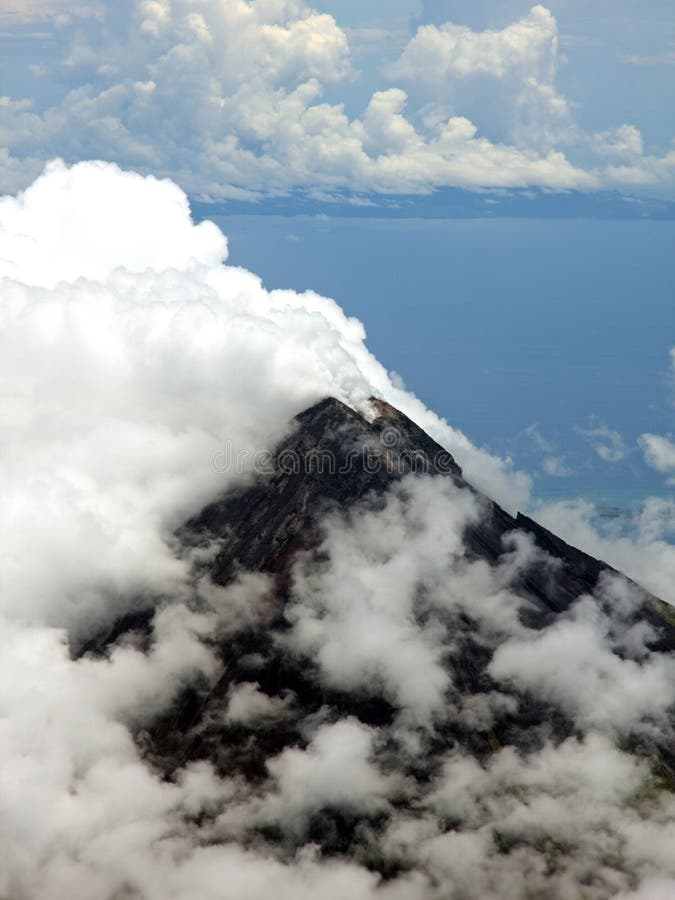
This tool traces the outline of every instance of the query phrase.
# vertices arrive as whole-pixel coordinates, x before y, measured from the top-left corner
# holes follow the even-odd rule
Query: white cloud
[[[556,85],[557,72],[564,60],[559,51],[559,32],[556,19],[546,7],[537,4],[526,16],[500,30],[492,29],[477,31],[450,21],[439,25],[421,25],[389,73],[405,85],[427,121],[435,121],[458,111],[472,119],[485,134],[542,155],[564,148],[574,156],[581,154],[591,166],[577,184],[579,188],[630,185],[638,186],[672,182],[675,165],[672,149],[660,157],[645,153],[642,135],[634,125],[625,123],[613,129],[587,135],[575,122],[572,103],[560,93]],[[617,163],[607,163],[607,157],[616,159]]]
[[[651,878],[646,880],[636,891],[623,892],[616,897],[616,900],[669,900],[675,890],[675,880],[668,878]]]
[[[647,772],[601,736],[593,735],[583,740],[570,739],[557,747],[549,746],[522,758],[505,747],[483,767],[464,757],[451,754],[429,804],[462,825],[444,834],[417,834],[417,847],[407,846],[411,856],[427,860],[434,873],[471,897],[496,896],[516,900],[534,892],[557,898],[577,895],[581,884],[593,879],[598,896],[612,896],[625,885],[600,860],[607,860],[612,848],[620,848],[631,830],[639,831],[642,840],[657,839],[656,858],[664,847],[656,825],[652,830],[635,809],[632,800]],[[573,848],[568,866],[560,867],[555,861],[560,847]],[[639,851],[632,860],[634,876],[638,880],[641,861]],[[533,845],[540,847],[538,853],[529,848]]]
[[[675,701],[675,662],[660,654],[640,663],[616,656],[608,638],[610,622],[598,612],[596,602],[581,600],[570,615],[535,638],[518,638],[504,643],[498,648],[490,665],[490,672],[498,681],[513,680],[531,692],[554,702],[576,718],[580,728],[615,729],[625,732],[636,729],[642,719],[662,718]]]
[[[449,479],[442,478],[419,482],[412,476],[391,492],[384,510],[356,510],[348,521],[337,519],[328,523],[322,551],[330,556],[330,566],[317,566],[311,555],[296,573],[292,603],[286,613],[293,627],[287,643],[293,651],[316,659],[325,683],[340,689],[355,689],[364,684],[406,709],[422,723],[443,708],[450,681],[442,661],[443,631],[436,615],[425,617],[425,624],[420,624],[418,603],[421,592],[432,592],[443,584],[454,557],[463,555],[463,532],[468,523],[477,519],[479,511],[471,495],[457,489]]]
[[[281,819],[286,821],[291,830],[302,830],[307,816],[326,807],[374,813],[381,809],[393,786],[378,770],[374,762],[374,731],[352,718],[320,727],[306,750],[288,749],[267,764],[276,782],[276,791],[269,796],[261,812],[263,818]]]
[[[392,382],[363,345],[364,329],[328,299],[284,291],[268,294],[252,274],[217,263],[226,254],[226,241],[213,225],[192,226],[185,198],[172,184],[121,172],[112,166],[94,163],[67,169],[56,163],[24,196],[0,200],[0,255],[4,285],[1,318],[0,393],[4,511],[13,518],[3,545],[6,579],[18,579],[5,601],[16,609],[49,611],[58,600],[62,622],[64,591],[76,611],[83,605],[98,610],[124,592],[162,590],[185,576],[161,540],[163,534],[235,474],[218,475],[208,464],[213,453],[223,447],[256,449],[280,435],[291,415],[328,393],[359,406],[373,393],[384,395],[410,414],[456,454],[476,482],[488,486],[506,503],[514,506],[526,498],[527,479],[511,481],[511,466],[480,451]],[[69,560],[71,547],[80,547],[81,557],[60,567],[64,580],[56,584],[51,572],[58,559]],[[41,541],[42,554],[33,566],[23,565],[29,541]]]
[[[91,163],[71,170],[58,160],[47,166],[45,173],[15,200],[7,197],[0,206],[0,231],[3,237],[0,276],[33,286],[53,288],[61,281],[72,282],[79,278],[103,282],[116,268],[135,273],[172,269],[182,271],[202,265],[216,266],[227,258],[227,240],[212,223],[191,224],[187,199],[182,191],[172,183],[129,173],[122,174],[117,167],[103,163]],[[169,239],[147,244],[147,234],[165,234]],[[100,214],[101,197],[105,199],[105,217]],[[127,225],[121,230],[117,223],[124,219]]]
[[[675,547],[668,539],[675,531],[675,504],[670,500],[658,498],[648,498],[635,520],[635,534],[631,536],[599,535],[592,523],[596,508],[591,504],[581,501],[552,503],[539,506],[534,513],[538,521],[572,545],[579,547],[596,558],[606,562],[635,580],[653,593],[667,602],[675,605],[673,586],[675,582]]]
[[[565,460],[563,456],[555,455],[555,446],[541,434],[536,424],[531,424],[523,430],[523,435],[530,439],[535,448],[544,456],[542,463],[542,469],[545,474],[551,477],[567,477],[574,473]]]
[[[571,128],[569,104],[555,89],[554,81],[559,63],[557,22],[548,9],[537,4],[525,17],[501,30],[474,31],[467,27],[448,22],[440,26],[422,25],[391,69],[391,75],[415,86],[413,90],[422,90],[433,105],[447,104],[452,108],[462,105],[470,115],[477,114],[484,127],[489,123],[506,135],[516,136],[526,126],[535,124],[540,136],[547,129]]]
[[[237,724],[250,725],[254,723],[282,717],[286,711],[288,704],[282,698],[270,697],[262,692],[257,684],[245,682],[239,685],[230,692],[226,714],[227,720]]]
[[[329,393],[364,411],[373,392],[400,407],[451,449],[472,479],[514,504],[528,485],[514,480],[508,463],[483,454],[394,382],[365,348],[363,328],[326,297],[266,290],[255,275],[225,264],[226,240],[213,225],[193,226],[184,195],[170,183],[126,173],[109,164],[89,163],[70,168],[55,163],[28,193],[0,200],[0,565],[2,584],[0,607],[0,838],[3,848],[0,894],[60,900],[65,896],[102,900],[129,895],[155,900],[264,898],[272,888],[279,899],[437,900],[459,885],[468,900],[483,898],[506,882],[518,900],[528,884],[563,900],[593,872],[602,893],[617,892],[672,872],[672,799],[654,795],[647,766],[615,748],[609,737],[615,730],[641,734],[668,728],[663,709],[673,691],[668,662],[651,658],[632,627],[619,636],[583,608],[537,638],[521,623],[514,585],[527,564],[550,565],[524,535],[513,536],[496,567],[464,558],[463,527],[480,513],[473,495],[432,479],[404,480],[375,511],[366,504],[325,523],[324,562],[303,556],[290,589],[288,643],[309,662],[324,688],[383,695],[399,708],[393,725],[374,728],[322,707],[297,723],[302,740],[268,759],[268,777],[253,784],[199,763],[167,782],[146,765],[133,738],[196,674],[211,682],[223,670],[209,647],[213,635],[267,627],[275,608],[269,578],[249,573],[225,589],[210,585],[190,568],[217,548],[199,548],[191,558],[176,557],[170,535],[187,516],[250,472],[215,471],[210,460],[223,447],[250,452],[278,441],[293,414]],[[437,723],[482,731],[521,708],[509,680],[554,699],[576,717],[583,736],[521,756],[505,747],[481,765],[452,746]],[[228,690],[223,724],[256,731],[300,714],[294,697],[273,697],[251,679]],[[69,648],[123,612],[161,598],[146,651],[130,637],[102,656],[72,657]],[[323,859],[303,832],[313,816],[332,808],[362,818],[359,854]],[[455,684],[449,659],[462,660],[461,639],[470,636],[487,654],[500,645],[493,667],[506,686],[470,698]],[[673,511],[662,507],[648,518],[632,558],[673,584],[673,557],[662,539]],[[410,870],[384,883],[365,866],[370,854],[383,854],[390,871],[410,860]],[[425,782],[410,773],[431,752],[439,776]],[[620,591],[613,598],[622,615],[632,601]],[[574,520],[575,543],[591,539]],[[559,678],[554,682],[544,669],[553,659]]]
[[[396,66],[398,72],[411,76],[419,76],[441,82],[453,77],[482,73],[499,79],[515,70],[522,70],[526,78],[530,76],[533,65],[539,67],[542,77],[550,78],[555,67],[555,43],[557,36],[557,24],[549,10],[538,4],[521,20],[500,31],[490,30],[475,32],[469,28],[449,22],[440,26],[421,26]]]
[[[641,133],[634,125],[624,125],[611,131],[599,132],[593,136],[596,151],[606,156],[627,157],[633,159],[643,156],[644,145]]]
[[[575,428],[576,432],[588,439],[597,455],[606,462],[614,463],[622,460],[626,455],[626,447],[623,439],[617,431],[610,429],[605,425],[594,425],[588,428]]]
[[[282,896],[345,896],[369,897],[378,881],[356,865],[334,866],[309,861],[289,868],[241,850],[204,851],[194,845],[192,817],[199,814],[195,777],[175,786],[161,782],[141,761],[128,729],[141,726],[196,672],[211,676],[215,661],[201,640],[222,622],[225,630],[265,619],[267,580],[256,575],[224,590],[193,583],[189,559],[176,559],[168,540],[173,529],[241,474],[215,471],[209,463],[214,452],[229,445],[233,452],[271,446],[286,430],[291,415],[329,393],[359,406],[375,391],[408,406],[439,433],[455,433],[397,387],[363,345],[364,329],[330,301],[313,294],[267,293],[254,275],[222,264],[227,242],[214,225],[192,226],[185,196],[169,182],[142,178],[99,162],[68,168],[56,163],[23,196],[0,198],[1,303],[0,308],[0,422],[2,621],[2,813],[4,858],[0,892],[49,898],[80,895],[105,900],[128,888],[149,899],[185,896],[185,884],[205,897],[229,883],[232,897],[255,896],[273,879]],[[67,649],[130,607],[161,596],[174,600],[154,622],[152,651],[147,655],[131,644],[116,649],[109,658],[72,660]],[[230,714],[238,719],[282,711],[253,690],[230,697]],[[356,725],[346,736],[363,786],[372,774]],[[504,465],[475,451],[475,465],[507,481]],[[283,790],[291,790],[294,757],[283,757],[279,769]],[[332,740],[317,744],[317,766],[330,765]],[[184,603],[197,593],[203,613],[189,612]],[[228,786],[215,780],[210,799],[228,795]],[[456,432],[462,453],[471,457],[470,443]]]
[[[606,168],[605,175],[608,184],[620,187],[629,187],[669,185],[672,181],[675,170],[675,149],[671,148],[665,152],[663,156],[646,155],[622,165],[611,165]]]
[[[668,475],[675,472],[675,444],[670,436],[658,435],[647,433],[640,436],[639,443],[643,451],[646,463],[657,471]],[[670,353],[673,374],[675,374],[675,347],[672,347]],[[668,478],[668,484],[675,484],[675,477]]]
[[[545,458],[542,465],[543,471],[548,475],[552,477],[567,477],[573,474],[573,470],[565,463],[564,459],[560,457],[551,456]]]
[[[675,443],[667,437],[651,434],[643,434],[640,439],[640,443],[643,449],[646,463],[656,470],[663,473],[668,474],[675,471]]]
[[[421,193],[445,186],[542,187],[562,190],[668,181],[675,167],[671,153],[659,158],[635,152],[642,140],[634,126],[624,125],[613,135],[584,136],[572,121],[569,104],[554,87],[558,60],[556,19],[543,6],[534,7],[529,15],[500,31],[475,32],[458,25],[422,26],[393,68],[397,82],[388,89],[373,92],[361,115],[349,116],[343,103],[321,100],[326,89],[339,98],[342,81],[354,78],[347,36],[330,15],[316,13],[299,0],[274,3],[208,0],[196,10],[188,0],[131,0],[101,21],[92,18],[83,28],[63,32],[73,37],[59,62],[73,88],[47,110],[29,109],[16,99],[0,105],[0,140],[25,170],[17,173],[15,163],[0,166],[5,191],[27,184],[36,173],[35,160],[59,155],[71,161],[99,156],[149,172],[168,174],[193,195],[210,199],[245,198],[303,190]],[[577,146],[601,152],[599,166],[585,168],[567,154]],[[608,166],[604,153],[616,154],[630,149],[629,155]]]

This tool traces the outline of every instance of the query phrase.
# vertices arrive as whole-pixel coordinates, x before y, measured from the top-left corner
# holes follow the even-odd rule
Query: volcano
[[[541,691],[537,683],[505,677],[497,662],[515,633],[522,653],[582,622],[600,622],[608,695],[614,690],[611,665],[628,666],[636,677],[675,650],[673,609],[604,563],[571,546],[524,514],[514,517],[467,482],[457,461],[411,420],[384,401],[372,398],[367,416],[330,397],[296,416],[287,438],[268,457],[263,471],[243,486],[215,499],[175,533],[177,552],[194,559],[195,580],[215,598],[236,595],[238,614],[234,623],[222,612],[218,626],[204,639],[218,661],[216,675],[186,684],[170,708],[135,732],[145,759],[169,781],[180,779],[186,767],[204,764],[262,797],[276,772],[299,752],[317,760],[316,729],[360,728],[375,738],[379,771],[397,784],[386,803],[363,804],[323,783],[318,797],[289,820],[257,818],[247,832],[252,843],[263,841],[283,857],[311,844],[325,857],[350,857],[389,880],[417,865],[402,851],[391,852],[389,835],[393,816],[417,818],[454,753],[484,771],[505,753],[525,761],[556,747],[584,746],[592,732],[608,730],[620,751],[637,760],[664,789],[675,784],[672,707],[657,726],[650,712],[619,728],[607,724],[601,693],[597,709],[582,718],[561,686],[553,657]],[[458,505],[472,510],[459,525],[448,520],[446,549],[442,518],[412,552],[404,536],[393,544],[387,536],[399,526],[396,517],[421,489],[425,492],[419,515],[441,495],[448,517]],[[400,593],[396,579],[378,587],[381,572],[393,568],[404,554],[409,568],[418,556],[441,560],[430,577],[422,561],[419,576],[409,582],[406,611],[396,626],[409,636],[392,645],[393,660],[386,657],[389,594]],[[491,839],[504,858],[524,843],[552,870],[564,870],[567,847],[558,840],[509,833],[496,825]],[[152,608],[128,616],[86,646],[87,653],[105,654],[115,642],[136,638],[152,643]],[[413,641],[428,649],[441,702],[425,710],[406,698],[426,695],[425,673],[405,661]],[[339,543],[335,535],[354,535],[366,520],[365,543],[356,581],[348,566],[336,569]],[[360,610],[361,591],[377,614],[363,616],[350,632],[335,594],[343,590],[345,605]],[[440,832],[462,830],[460,809],[435,823]],[[372,659],[359,649],[356,664],[354,646],[373,644]],[[247,614],[248,596],[255,593],[255,613]],[[514,618],[500,623],[502,603]],[[609,896],[600,888],[578,896]],[[490,620],[482,601],[491,593]],[[624,636],[640,634],[639,648]],[[463,588],[469,576],[480,587]]]

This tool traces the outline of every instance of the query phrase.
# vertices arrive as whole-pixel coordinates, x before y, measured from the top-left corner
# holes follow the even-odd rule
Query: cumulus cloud
[[[598,152],[608,156],[639,158],[643,153],[643,140],[640,131],[634,126],[625,124],[614,130],[596,133],[593,138]]]
[[[639,440],[644,452],[645,460],[649,466],[660,472],[667,474],[675,471],[675,443],[667,437],[651,434],[643,434]],[[670,484],[673,479],[669,479]]]
[[[336,304],[312,294],[267,293],[254,275],[218,262],[226,253],[226,241],[213,225],[192,226],[184,195],[171,184],[128,174],[101,164],[83,164],[71,169],[54,163],[26,194],[0,201],[0,254],[3,278],[1,381],[4,541],[5,607],[61,625],[90,610],[94,619],[115,613],[134,595],[142,597],[176,591],[186,576],[162,537],[237,475],[236,471],[218,472],[209,460],[226,446],[235,460],[246,450],[249,470],[254,451],[279,437],[294,413],[331,393],[358,407],[373,393],[387,395],[450,446],[474,477],[512,506],[524,499],[525,480],[510,485],[510,466],[480,451],[391,382],[385,371],[365,349],[361,323],[346,318]],[[25,566],[31,542],[40,542],[40,558]],[[59,559],[60,580],[52,575]]]
[[[36,162],[59,154],[70,161],[99,156],[149,172],[167,173],[191,194],[205,199],[254,198],[303,190],[422,193],[446,186],[510,188],[538,185],[555,189],[593,189],[603,185],[668,181],[675,166],[671,152],[659,157],[642,154],[642,137],[632,124],[593,138],[575,127],[568,102],[555,87],[555,75],[559,65],[557,23],[542,5],[502,30],[475,31],[452,22],[420,27],[390,71],[392,84],[378,84],[360,114],[348,113],[343,102],[323,100],[324,93],[340,97],[341,84],[355,78],[347,35],[331,15],[317,12],[298,0],[277,3],[209,0],[196,7],[187,0],[128,0],[82,27],[62,29],[57,75],[69,89],[46,109],[23,98],[7,97],[0,102],[0,142],[8,148],[8,160],[0,168],[4,191],[26,185],[36,173]],[[575,145],[598,154],[599,165],[589,167],[573,160]]]
[[[420,115],[428,121],[435,122],[458,110],[475,122],[482,133],[493,139],[497,138],[521,149],[537,150],[541,155],[565,148],[573,159],[577,155],[593,162],[584,171],[586,183],[579,182],[578,187],[655,184],[671,181],[675,164],[672,148],[659,157],[645,152],[643,137],[636,125],[628,123],[597,133],[586,133],[576,122],[573,114],[574,104],[561,94],[556,83],[558,72],[565,59],[560,55],[558,23],[550,10],[537,4],[523,17],[501,29],[475,30],[452,21],[421,25],[396,63],[390,67],[390,75],[407,87],[420,109]]]
[[[219,547],[178,548],[174,529],[221,492],[249,481],[255,450],[272,447],[287,433],[292,415],[328,394],[366,412],[368,396],[378,394],[403,410],[448,448],[476,484],[513,506],[526,496],[527,481],[513,475],[509,463],[482,453],[395,383],[366,349],[363,327],[316,293],[267,292],[256,275],[226,264],[227,240],[212,224],[192,225],[184,193],[167,181],[134,175],[105,163],[52,164],[26,193],[0,199],[0,644],[0,823],[3,852],[0,894],[29,898],[264,898],[272,889],[281,898],[437,900],[455,889],[468,898],[491,896],[506,877],[514,898],[526,895],[525,883],[564,899],[581,883],[592,899],[672,876],[672,800],[656,792],[650,765],[618,748],[613,736],[666,736],[673,680],[669,662],[647,652],[645,635],[629,624],[630,596],[613,587],[622,634],[582,599],[559,624],[535,633],[520,620],[528,599],[517,585],[527,565],[553,566],[524,535],[512,535],[494,567],[469,557],[463,530],[481,516],[480,502],[447,479],[405,479],[377,504],[370,500],[325,522],[322,546],[299,557],[290,581],[284,624],[267,639],[314,677],[319,696],[331,691],[386,702],[392,717],[372,726],[326,703],[306,714],[297,695],[278,696],[254,674],[223,688],[222,727],[243,736],[270,734],[270,749],[255,780],[197,761],[166,777],[143,756],[153,725],[190,684],[216,690],[224,670],[216,642],[272,627],[271,578],[250,572],[224,588],[210,583],[202,571]],[[559,707],[579,732],[561,739],[549,722],[532,731],[532,747],[519,753],[490,733],[496,722],[526,714],[525,695]],[[652,515],[632,558],[663,573],[672,562],[663,539],[671,509]],[[331,811],[359,827],[347,853],[321,855],[314,835]],[[108,629],[123,614],[154,608],[144,627],[113,642]],[[493,659],[491,680],[473,694],[462,687],[474,659]],[[292,719],[298,730],[291,745],[274,745],[279,728]],[[452,736],[469,732],[484,750],[471,755]],[[228,469],[211,464],[224,449],[243,464]],[[163,4],[147,12],[161,32]]]
[[[574,608],[570,616],[535,638],[519,638],[505,642],[498,648],[490,665],[490,671],[498,681],[506,679],[514,680],[533,693],[538,693],[554,701],[575,717],[583,730],[591,724],[597,729],[610,728],[622,731],[634,730],[639,721],[662,718],[675,701],[675,660],[656,655],[647,662],[621,658],[614,653],[609,638],[610,621],[597,611],[596,603],[581,600]]]
[[[525,17],[501,30],[476,31],[449,21],[439,26],[422,25],[391,70],[391,75],[424,90],[428,102],[447,104],[451,109],[462,103],[470,114],[479,116],[482,126],[512,137],[530,120],[540,131],[571,126],[571,116],[568,103],[556,90],[554,82],[558,66],[558,32],[556,20],[548,9],[538,4]]]
[[[345,719],[337,723],[320,727],[306,750],[287,749],[267,765],[278,787],[266,801],[262,814],[277,819],[286,820],[290,827],[302,829],[304,817],[314,811],[333,806],[345,810],[376,812],[392,788],[372,761],[374,732],[354,719]]]
[[[475,32],[469,28],[448,22],[438,27],[433,25],[421,26],[396,67],[402,72],[417,75],[422,68],[424,54],[433,53],[432,58],[426,58],[425,77],[440,82],[455,75],[461,76],[480,72],[499,79],[511,70],[524,69],[528,74],[533,63],[540,66],[543,74],[548,76],[554,64],[555,41],[557,33],[556,21],[548,9],[537,4],[523,19],[501,31],[490,30]]]
[[[0,260],[0,276],[32,286],[54,288],[59,281],[70,282],[82,278],[101,282],[117,268],[134,273],[172,269],[182,271],[202,265],[216,265],[227,258],[227,240],[211,222],[192,225],[186,195],[172,183],[130,173],[122,175],[117,167],[98,162],[70,169],[58,161],[47,166],[45,172],[18,198],[7,197],[0,207],[0,230],[3,235],[3,256]],[[162,234],[162,239],[149,244],[146,236]],[[127,225],[121,230],[118,223],[124,219]],[[105,213],[101,214],[102,197]]]
[[[423,721],[442,708],[451,682],[443,663],[443,633],[436,616],[417,618],[425,601],[421,595],[443,582],[454,557],[463,555],[463,534],[467,524],[478,519],[479,511],[471,495],[457,489],[448,478],[417,484],[414,478],[405,482],[389,496],[385,510],[362,512],[347,522],[338,519],[331,523],[320,552],[327,552],[331,565],[318,568],[311,557],[296,574],[294,601],[287,612],[293,628],[288,641],[290,648],[317,661],[325,682],[341,689],[362,690],[364,685],[379,691]]]

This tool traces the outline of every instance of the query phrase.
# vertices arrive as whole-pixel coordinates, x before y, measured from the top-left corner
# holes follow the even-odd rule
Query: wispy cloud
[[[613,430],[602,424],[596,424],[587,428],[575,427],[575,431],[587,439],[598,456],[606,462],[615,463],[624,459],[627,453],[627,449],[624,440],[618,431]]]
[[[675,49],[662,53],[650,55],[639,55],[625,54],[620,56],[621,61],[629,65],[642,66],[668,66],[675,65]]]
[[[524,430],[523,434],[532,441],[537,450],[545,457],[542,462],[542,469],[547,476],[554,477],[567,477],[573,474],[574,470],[569,466],[564,457],[555,453],[555,448],[553,444],[542,436],[536,424],[531,424]]]

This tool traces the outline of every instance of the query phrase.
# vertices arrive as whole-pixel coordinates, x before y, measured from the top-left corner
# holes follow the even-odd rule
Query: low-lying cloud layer
[[[369,693],[398,711],[392,722],[378,726],[325,714],[303,717],[296,696],[268,696],[256,679],[256,668],[228,694],[224,724],[250,735],[293,718],[305,740],[270,756],[262,783],[194,762],[166,782],[143,761],[143,731],[194,677],[209,683],[220,671],[209,636],[265,625],[269,618],[269,582],[258,574],[221,589],[196,578],[192,558],[175,554],[172,530],[224,489],[251,477],[251,471],[216,471],[210,460],[223,445],[252,454],[282,438],[294,413],[330,394],[367,413],[369,395],[381,395],[413,418],[454,454],[471,482],[513,508],[527,499],[527,480],[476,447],[400,388],[365,348],[363,327],[325,297],[264,289],[256,276],[226,264],[227,242],[213,224],[192,225],[185,196],[175,185],[94,162],[68,168],[57,161],[22,196],[0,199],[0,783],[1,895],[14,898],[112,900],[116,898],[307,898],[410,900],[455,897],[658,897],[673,889],[673,799],[661,791],[650,761],[627,753],[628,744],[672,739],[667,717],[675,682],[672,661],[648,651],[649,634],[630,621],[635,601],[621,581],[600,586],[617,613],[611,620],[587,597],[556,625],[535,635],[521,623],[514,579],[535,549],[517,537],[495,568],[465,558],[463,528],[482,514],[474,498],[445,479],[409,478],[376,508],[366,505],[326,522],[324,547],[298,559],[280,643],[289,658],[307,661],[323,690]],[[483,761],[440,738],[449,724],[485,736],[499,716],[517,714],[525,697],[560,708],[573,730],[563,742],[539,728],[528,752],[496,745]],[[103,656],[70,654],[123,613],[158,602],[150,646],[124,639]],[[672,570],[672,547],[646,529],[637,544],[613,545],[620,566],[651,566],[653,582]],[[359,823],[359,851],[322,856],[311,830],[328,809]],[[491,692],[467,695],[458,679],[466,639],[490,653]],[[420,759],[432,766],[423,781],[413,774]],[[588,526],[575,542],[601,541]]]

